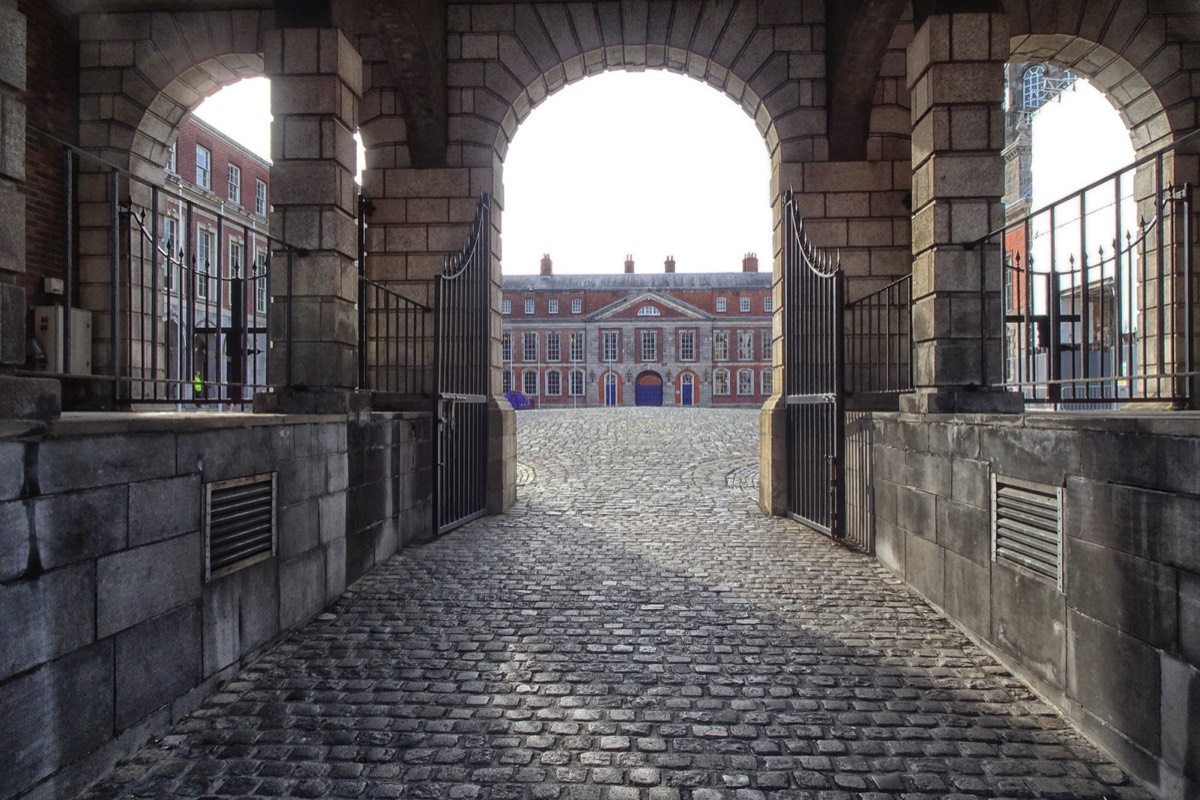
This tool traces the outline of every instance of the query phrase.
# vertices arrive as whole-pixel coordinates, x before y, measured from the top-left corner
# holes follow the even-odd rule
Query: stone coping
[[[1156,411],[1131,409],[1127,411],[1107,412],[1027,412],[1020,414],[918,414],[899,412],[873,412],[875,416],[892,418],[908,422],[931,422],[949,424],[1014,427],[1049,430],[1090,431],[1110,433],[1143,434],[1189,437],[1200,437],[1200,411]]]
[[[52,438],[130,433],[175,432],[189,432],[282,425],[323,424],[351,421],[357,418],[343,415],[274,414],[243,412],[226,412],[208,413],[192,411],[140,412],[65,412],[59,418],[48,423],[21,421],[0,421],[0,440],[48,436]],[[430,412],[416,411],[391,412],[387,411],[375,411],[361,416],[365,419],[422,419],[430,416]]]

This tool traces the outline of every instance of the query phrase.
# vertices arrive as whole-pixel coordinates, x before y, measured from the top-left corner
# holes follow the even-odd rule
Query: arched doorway
[[[677,380],[677,390],[678,404],[682,406],[693,406],[697,404],[696,387],[695,375],[690,371],[685,371],[680,373]]]
[[[609,371],[604,373],[601,389],[600,403],[605,406],[617,406],[621,405],[622,399],[622,388],[620,376],[616,372]]]
[[[647,371],[638,375],[636,380],[635,401],[636,406],[663,406],[663,380],[661,375],[652,371]]]

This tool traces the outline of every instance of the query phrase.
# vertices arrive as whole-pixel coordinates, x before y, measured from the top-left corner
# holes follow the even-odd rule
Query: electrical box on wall
[[[62,345],[64,312],[63,306],[34,306],[34,337],[46,356],[45,369],[50,372],[65,373],[64,350]],[[89,311],[72,308],[70,312],[70,355],[69,374],[92,375],[92,315]]]

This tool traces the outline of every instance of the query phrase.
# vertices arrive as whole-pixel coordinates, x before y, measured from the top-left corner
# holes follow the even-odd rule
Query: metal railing
[[[912,278],[911,273],[870,294],[847,304],[845,314],[845,390],[848,396],[860,400],[872,395],[896,396],[912,389],[913,343],[911,325],[912,293]]]
[[[89,398],[85,407],[123,408],[165,405],[218,409],[247,407],[256,393],[270,388],[268,320],[272,302],[273,265],[283,262],[285,287],[290,291],[293,259],[306,251],[286,244],[251,222],[232,219],[220,201],[189,198],[181,186],[156,183],[31,127],[30,132],[58,146],[64,154],[64,196],[67,234],[64,252],[63,305],[73,310],[83,299],[98,321],[91,339],[81,344],[92,352],[98,370],[88,377],[72,359],[72,313],[61,313],[59,328],[52,333],[64,355],[48,368],[64,380],[86,379],[106,385],[103,398]],[[282,319],[282,341],[291,341],[291,310]],[[76,259],[76,224],[80,253]]]
[[[1200,135],[1200,130],[992,233],[970,247],[981,246],[981,285],[995,287],[995,271],[1001,273],[1003,334],[1003,386],[1023,392],[1027,405],[1063,410],[1111,408],[1150,401],[1183,408],[1194,401],[1195,279],[1192,186],[1174,181],[1176,162],[1181,158],[1194,159],[1200,152]]]

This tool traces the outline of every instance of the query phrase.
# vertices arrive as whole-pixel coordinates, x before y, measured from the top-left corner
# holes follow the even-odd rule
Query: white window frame
[[[730,391],[729,380],[729,370],[721,368],[714,371],[713,376],[713,392],[714,396],[729,396]]]
[[[269,302],[269,281],[267,264],[269,255],[269,251],[265,248],[258,250],[256,261],[254,285],[255,283],[255,294],[256,312],[260,314],[267,313]]]
[[[602,331],[602,361],[605,363],[615,363],[620,361],[620,332],[612,330]]]
[[[559,314],[559,303],[558,299],[552,298],[548,300],[548,314],[555,315]]]
[[[573,363],[578,363],[584,361],[584,355],[585,336],[584,332],[574,331],[569,334],[569,360]]]
[[[230,162],[227,166],[227,200],[241,207],[241,170],[239,166]]]
[[[648,331],[644,330],[640,332],[640,350],[642,362],[657,362],[658,356],[657,331]]]
[[[569,388],[570,397],[581,397],[585,395],[586,391],[586,384],[584,371],[581,369],[574,369],[570,371]]]
[[[524,332],[522,340],[522,346],[523,362],[528,363],[536,363],[538,359],[538,337],[536,332]]]
[[[761,341],[762,360],[769,361],[773,358],[773,330],[769,328],[762,330]]]
[[[510,333],[505,333],[502,337],[502,361],[507,362],[512,362],[513,358],[513,335]]]
[[[211,293],[210,277],[212,262],[214,232],[199,228],[196,245],[196,299],[208,301]]]
[[[760,377],[761,394],[765,396],[770,396],[773,392],[773,368],[768,368],[762,370]]]
[[[749,313],[751,310],[751,301],[749,297],[742,297],[739,302],[740,312],[743,313]]]
[[[502,370],[502,392],[506,394],[511,391],[512,391],[514,378],[513,371],[510,369]]]
[[[255,213],[261,216],[266,217],[268,213],[267,192],[267,184],[259,179],[255,179]]]
[[[571,314],[578,314],[582,313],[582,302],[581,298],[573,298],[571,301]]]
[[[715,330],[713,333],[713,347],[712,356],[715,361],[725,361],[729,360],[729,332],[722,330]]]
[[[763,300],[763,309],[764,313],[773,313],[773,296],[766,296]]]
[[[177,149],[177,141],[171,143],[168,151],[167,160],[165,167],[166,171],[174,175],[177,175],[178,156]]]
[[[725,313],[727,309],[727,299],[724,297],[716,297],[716,313]]]
[[[202,188],[211,191],[212,164],[212,154],[210,149],[198,144],[196,146],[196,184]]]
[[[561,374],[559,370],[549,370],[544,374],[545,388],[545,394],[548,396],[562,396],[561,378]]]
[[[738,346],[737,347],[737,360],[742,361],[750,361],[754,360],[754,330],[739,330],[737,333]]]
[[[738,370],[737,375],[737,394],[740,396],[752,396],[754,393],[754,374],[752,370],[748,368],[743,368]]]
[[[546,361],[551,362],[557,362],[561,361],[561,334],[558,332],[546,332]]]
[[[539,382],[537,369],[525,369],[522,374],[522,391],[527,396],[538,396],[538,386]],[[531,386],[531,378],[532,380],[532,389]]]
[[[233,239],[229,239],[228,277],[233,278],[238,278],[243,277],[242,268],[243,242]]]
[[[679,360],[689,362],[696,360],[696,331],[692,330],[681,330],[679,333]]]
[[[524,302],[524,315],[533,315],[535,312],[535,301],[531,298],[527,298]]]
[[[655,306],[645,305],[638,309],[637,316],[641,317],[646,316],[661,316],[661,310]]]
[[[511,299],[506,298],[502,300],[502,314],[507,315],[511,315],[511,305],[512,307]]]

